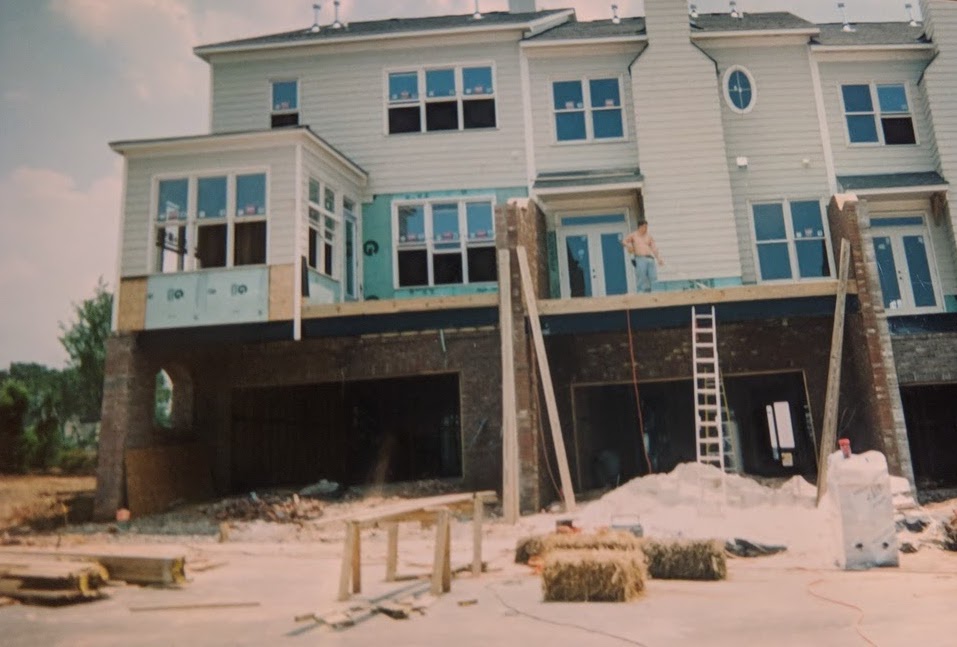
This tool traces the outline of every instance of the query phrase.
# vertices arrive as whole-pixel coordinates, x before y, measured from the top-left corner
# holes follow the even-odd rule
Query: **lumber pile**
[[[181,556],[167,557],[145,557],[104,554],[97,555],[12,551],[2,551],[0,555],[0,595],[30,604],[65,604],[100,598],[103,594],[102,588],[110,581],[124,581],[131,584],[173,586],[185,583],[185,558]]]
[[[625,602],[637,599],[644,588],[645,574],[644,558],[642,552],[601,549],[589,550],[558,550],[548,553],[544,560],[543,579],[544,601],[585,602]]]

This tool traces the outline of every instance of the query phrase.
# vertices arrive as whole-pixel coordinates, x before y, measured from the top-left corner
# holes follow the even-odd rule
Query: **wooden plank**
[[[827,456],[836,448],[837,437],[837,417],[841,376],[841,367],[843,347],[846,297],[849,278],[850,246],[847,239],[842,239],[841,244],[838,286],[833,324],[832,337],[821,444],[819,450],[817,490],[817,498],[818,504],[826,491]]]
[[[117,332],[125,332],[140,331],[145,329],[145,318],[148,280],[145,276],[136,278],[126,278],[121,280],[118,295]]]
[[[348,521],[345,525],[345,535],[340,572],[339,588],[337,600],[342,601],[348,600],[350,596],[350,588],[352,569],[352,562],[354,554],[353,549],[354,538],[358,533],[358,526]]]
[[[506,250],[498,250],[499,303],[499,326],[501,342],[502,388],[502,412],[503,488],[502,492],[503,516],[506,523],[513,524],[517,522],[520,515],[519,481],[520,475],[517,429],[517,410],[516,406],[514,350],[510,252]]]
[[[351,567],[352,593],[361,593],[361,534],[358,524],[350,524],[350,533],[352,534],[351,543],[352,554],[351,557]]]
[[[722,288],[711,288],[677,291],[666,291],[598,297],[584,297],[543,300],[539,302],[538,307],[541,315],[552,315],[605,312],[623,310],[636,310],[669,307],[712,304],[730,302],[741,302],[834,296],[839,288],[839,280],[829,280],[787,284],[733,286]],[[848,286],[847,293],[856,294],[856,286]]]
[[[479,499],[475,499],[472,516],[473,542],[473,554],[472,571],[473,575],[477,577],[481,575],[482,571],[482,537],[484,514],[484,503]]]
[[[438,513],[438,521],[436,525],[435,537],[434,556],[431,580],[431,594],[437,596],[449,590],[446,586],[445,582],[446,578],[445,573],[448,560],[448,549],[449,545],[447,539],[449,528],[449,515],[448,511],[442,511]]]
[[[343,520],[353,521],[363,523],[370,521],[389,521],[401,515],[431,508],[449,507],[459,505],[467,509],[471,507],[474,498],[480,498],[484,501],[489,502],[495,501],[498,495],[493,491],[480,491],[468,493],[459,493],[414,499],[372,510],[347,517]]]
[[[559,469],[562,491],[566,512],[574,512],[576,505],[575,496],[559,419],[552,380],[540,324],[537,298],[535,294],[525,247],[520,246],[516,249],[522,283],[522,292],[530,323],[546,404],[556,457]]]
[[[253,602],[234,602],[212,603],[197,603],[173,605],[137,606],[128,607],[131,612],[165,611],[182,610],[202,610],[223,609],[246,608],[261,606],[259,601]]]
[[[292,263],[282,265],[273,265],[269,267],[269,298],[268,311],[269,321],[288,321],[294,318],[294,299],[295,267]]]
[[[110,580],[119,580],[138,585],[175,585],[185,583],[185,557],[181,555],[161,557],[153,557],[96,553],[70,553],[35,551],[0,550],[0,560],[10,556],[15,560],[18,556],[59,561],[90,562],[98,564],[105,568]]]
[[[435,310],[442,310],[466,308],[486,308],[497,307],[499,298],[495,293],[469,295],[378,300],[329,304],[303,305],[303,318],[322,318],[364,315],[389,314]]]
[[[397,565],[398,533],[398,523],[391,523],[388,527],[388,538],[387,549],[386,570],[385,581],[395,581],[396,577]]]

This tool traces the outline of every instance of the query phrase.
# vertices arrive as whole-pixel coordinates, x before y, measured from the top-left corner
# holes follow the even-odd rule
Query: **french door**
[[[622,238],[628,232],[622,216],[621,223],[562,227],[558,232],[558,251],[562,298],[627,294],[633,287],[634,278],[621,243]]]
[[[921,215],[872,219],[873,243],[883,297],[883,305],[889,314],[904,314],[939,311],[941,302],[931,242]]]

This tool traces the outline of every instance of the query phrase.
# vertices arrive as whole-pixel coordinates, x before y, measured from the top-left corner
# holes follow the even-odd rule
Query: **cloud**
[[[118,164],[110,174],[95,181],[87,187],[79,187],[70,176],[50,169],[20,167],[0,180],[0,219],[4,224],[5,234],[0,239],[0,303],[4,303],[4,314],[0,319],[0,368],[12,361],[38,361],[54,365],[62,365],[67,357],[58,341],[59,322],[70,323],[73,304],[91,296],[100,276],[110,283],[114,282],[121,171]]]

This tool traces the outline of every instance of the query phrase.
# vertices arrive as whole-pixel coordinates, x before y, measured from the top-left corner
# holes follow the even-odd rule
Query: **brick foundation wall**
[[[892,341],[897,370],[898,382],[903,385],[912,384],[928,384],[957,382],[957,333],[930,333],[894,337]]]

